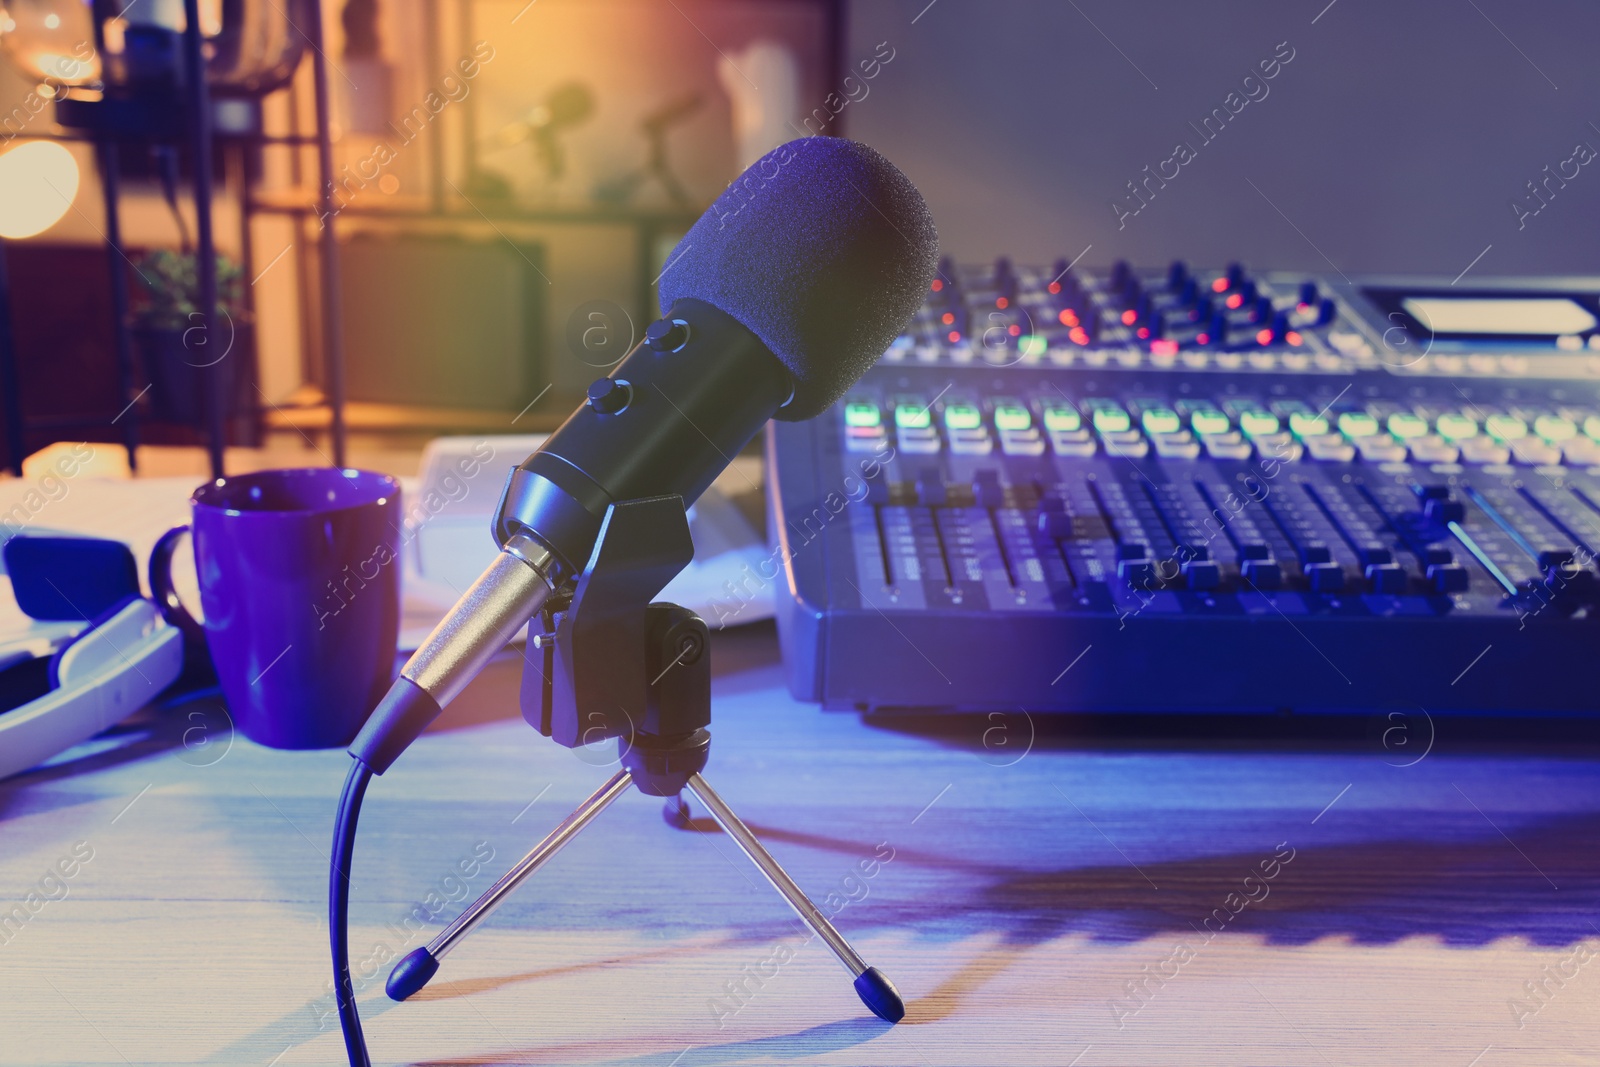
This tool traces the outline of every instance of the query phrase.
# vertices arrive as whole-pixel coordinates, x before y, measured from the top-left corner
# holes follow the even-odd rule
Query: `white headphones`
[[[5,542],[3,560],[19,607],[34,621],[27,629],[0,641],[0,779],[26,770],[106,729],[155,698],[178,678],[184,666],[184,636],[155,603],[140,596],[136,567],[127,545],[92,538],[19,535]]]

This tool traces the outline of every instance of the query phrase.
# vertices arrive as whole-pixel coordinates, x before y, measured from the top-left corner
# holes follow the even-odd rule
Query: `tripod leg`
[[[402,1001],[421,989],[437,972],[440,960],[520,884],[554,856],[632,784],[630,771],[622,770],[581,804],[573,813],[427,945],[411,952],[394,967],[385,988],[391,1000]]]
[[[861,999],[874,1014],[892,1023],[900,1021],[905,1013],[903,1002],[892,984],[880,971],[867,965],[825,916],[788,875],[749,829],[697,772],[688,778],[687,787],[708,809],[717,823],[728,833],[802,919],[823,940],[855,978],[854,986]]]

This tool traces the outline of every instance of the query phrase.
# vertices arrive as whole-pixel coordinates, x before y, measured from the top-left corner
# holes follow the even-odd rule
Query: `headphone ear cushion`
[[[138,568],[130,548],[121,542],[96,538],[31,536],[26,534],[14,536],[4,543],[3,558],[19,609],[36,620],[89,620],[102,616],[108,607],[140,593]]]
[[[21,707],[44,696],[55,688],[53,662],[53,657],[30,656],[0,670],[0,715]]]
[[[92,619],[86,627],[56,650],[49,660],[48,671],[49,692],[59,688],[61,684],[59,675],[61,662],[68,651],[98,627],[109,621],[131,604],[141,598],[137,594],[127,596]]]

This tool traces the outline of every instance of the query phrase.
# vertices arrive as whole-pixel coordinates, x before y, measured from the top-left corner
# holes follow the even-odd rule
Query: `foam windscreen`
[[[658,285],[663,312],[680,298],[695,298],[716,306],[750,329],[792,373],[796,395],[775,417],[791,421],[815,417],[843,395],[881,355],[918,308],[937,269],[938,243],[933,219],[920,193],[905,175],[872,147],[846,139],[816,136],[788,142],[759,159],[719,196],[673,251]]]

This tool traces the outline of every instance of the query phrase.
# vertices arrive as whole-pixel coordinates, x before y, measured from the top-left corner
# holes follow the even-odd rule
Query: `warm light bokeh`
[[[71,206],[79,185],[79,167],[73,155],[62,145],[48,141],[36,141],[21,145],[0,156],[0,238],[27,238],[43,232],[58,222]]]

